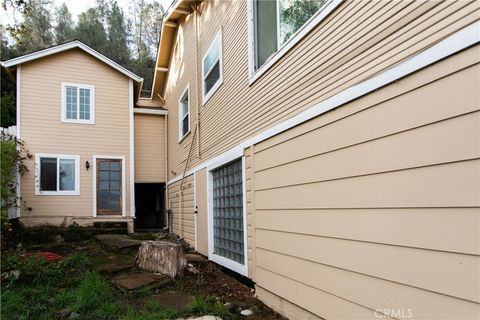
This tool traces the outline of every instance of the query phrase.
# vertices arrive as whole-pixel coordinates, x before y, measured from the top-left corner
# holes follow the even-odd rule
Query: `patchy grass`
[[[201,316],[206,315],[214,315],[219,317],[223,319],[231,319],[235,318],[234,316],[225,305],[215,298],[211,296],[196,296],[188,308],[191,313],[195,315]]]

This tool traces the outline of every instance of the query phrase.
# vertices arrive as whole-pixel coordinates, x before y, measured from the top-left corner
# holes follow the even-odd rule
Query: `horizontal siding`
[[[476,319],[480,314],[480,245],[478,241],[480,230],[480,112],[478,50],[476,46],[368,95],[254,146],[253,182],[255,243],[255,270],[257,286],[323,318],[375,318],[375,309],[412,310],[414,319]]]
[[[221,1],[205,1],[202,5],[202,15],[199,20],[200,32],[198,58],[199,62],[220,27],[223,34],[224,81],[219,89],[203,107],[192,104],[192,124],[196,119],[196,110],[200,111],[200,157],[195,156],[190,162],[190,168],[225,151],[242,141],[292,116],[350,86],[368,78],[419,52],[478,19],[478,2],[468,1],[416,1],[373,1],[366,4],[355,1],[346,1],[339,7],[274,66],[252,85],[248,86],[247,13],[246,1],[227,2]],[[169,108],[171,120],[169,127],[169,149],[170,179],[178,175],[183,171],[191,142],[191,136],[179,143],[177,138],[178,126],[178,98],[186,84],[196,87],[195,65],[196,61],[194,20],[191,14],[181,24],[179,29],[183,30],[185,50],[183,62],[178,72],[170,72],[166,95],[166,104]],[[197,91],[195,87],[192,92],[198,98]],[[196,142],[193,149],[197,156]]]
[[[165,117],[163,116],[140,114],[135,114],[134,120],[135,140],[135,182],[142,182],[146,183],[151,182],[165,182],[166,149],[165,148]]]
[[[182,201],[180,210],[180,190],[181,180],[175,184],[168,186],[169,207],[172,211],[172,219],[171,224],[173,233],[183,237],[190,245],[195,246],[195,227],[194,204],[194,179],[193,175],[185,177],[183,184]]]
[[[21,116],[21,137],[32,154],[43,153],[80,155],[80,196],[35,196],[35,176],[34,159],[25,161],[30,171],[22,178],[22,197],[31,211],[22,210],[22,218],[51,217],[93,217],[93,181],[95,174],[92,169],[93,155],[104,155],[125,156],[126,186],[125,203],[128,217],[130,212],[130,184],[129,169],[130,165],[129,134],[129,79],[110,67],[80,50],[75,49],[21,65]],[[91,125],[65,123],[61,123],[61,82],[95,85],[95,124]],[[90,171],[85,168],[85,161],[90,163]],[[31,219],[31,221],[45,221],[45,219]]]

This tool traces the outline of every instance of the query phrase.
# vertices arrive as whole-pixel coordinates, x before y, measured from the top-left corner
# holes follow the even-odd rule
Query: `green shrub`
[[[78,242],[87,240],[91,239],[94,235],[94,231],[93,228],[89,227],[80,226],[76,223],[72,223],[71,225],[66,228],[64,238],[66,242]]]

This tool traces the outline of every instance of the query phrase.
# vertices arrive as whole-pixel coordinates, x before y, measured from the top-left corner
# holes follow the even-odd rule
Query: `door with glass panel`
[[[122,159],[97,159],[96,165],[97,171],[97,214],[102,215],[121,215],[123,203],[122,202]]]
[[[241,265],[245,265],[245,259],[244,226],[243,201],[242,160],[239,159],[212,171],[213,193],[213,253],[224,258],[228,259]]]

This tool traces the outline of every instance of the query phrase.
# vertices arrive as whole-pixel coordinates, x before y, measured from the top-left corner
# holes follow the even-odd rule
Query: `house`
[[[33,158],[25,162],[30,171],[20,180],[20,191],[22,199],[27,204],[18,208],[17,215],[26,226],[48,223],[68,225],[72,223],[87,225],[96,222],[126,222],[132,231],[135,216],[137,225],[153,227],[163,224],[161,212],[166,178],[165,163],[165,123],[166,110],[149,101],[139,98],[143,79],[79,41],[74,41],[42,50],[6,61],[1,64],[17,75],[17,137],[24,141]],[[135,211],[135,197],[141,199],[139,207]]]
[[[204,1],[176,0],[164,15],[151,98],[137,98],[142,80],[78,43],[72,48],[26,61],[27,56],[5,63],[6,67],[16,67],[19,86],[20,136],[37,156],[40,182],[34,172],[22,179],[22,196],[34,210],[20,213],[22,220],[34,223],[70,220],[91,223],[99,219],[149,223],[149,212],[165,208],[169,214],[152,214],[209,259],[254,281],[256,297],[290,319],[380,319],[384,318],[449,319],[477,319],[480,315],[480,76],[480,26],[477,1],[313,1],[310,6],[296,7],[307,2],[274,0]],[[62,107],[71,87],[95,94],[95,124],[63,122],[70,110]],[[111,176],[122,172],[122,215],[116,197],[104,203],[117,209],[116,215],[101,216],[97,210],[103,164]],[[57,172],[55,165],[76,178],[43,181],[41,172]],[[69,196],[42,189],[63,184],[69,185]],[[145,200],[152,205],[140,217],[138,213]]]
[[[376,319],[380,318],[469,319],[480,318],[480,177],[479,54],[480,26],[477,1],[308,1],[314,8],[301,7],[301,1],[195,1],[177,0],[165,13],[151,100],[161,99],[168,110],[167,197],[170,227],[203,254],[219,264],[253,280],[258,298],[290,319]]]

